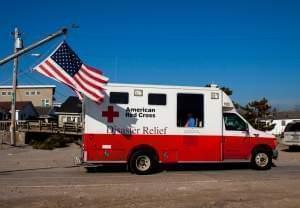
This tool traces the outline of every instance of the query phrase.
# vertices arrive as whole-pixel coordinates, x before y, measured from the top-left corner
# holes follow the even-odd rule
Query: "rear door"
[[[284,134],[284,140],[286,144],[296,145],[300,145],[300,122],[295,122],[297,123],[290,123],[286,126]]]
[[[248,131],[248,125],[238,114],[232,113],[223,113],[224,124],[223,129],[224,127],[223,134],[223,160],[243,160],[248,158],[250,149],[250,139]]]

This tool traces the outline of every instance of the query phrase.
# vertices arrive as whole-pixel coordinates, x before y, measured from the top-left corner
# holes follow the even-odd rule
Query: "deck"
[[[35,121],[25,120],[23,121],[17,121],[16,124],[16,131],[23,132],[27,132],[48,133],[57,133],[69,135],[81,135],[83,130],[81,124],[73,123],[65,123],[61,126],[59,126],[57,122],[51,122]],[[9,131],[11,122],[9,121],[0,121],[0,131]]]

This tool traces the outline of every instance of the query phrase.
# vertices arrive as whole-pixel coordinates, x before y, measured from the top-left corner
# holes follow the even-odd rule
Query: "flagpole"
[[[1,60],[0,61],[0,66],[19,56],[35,48],[61,35],[65,35],[67,32],[67,28],[63,28],[58,31],[54,33],[49,35],[45,38],[21,50],[12,54]]]
[[[86,133],[85,132],[85,95],[81,93],[82,95],[82,113],[81,117],[82,121],[81,124],[82,122],[82,134]]]

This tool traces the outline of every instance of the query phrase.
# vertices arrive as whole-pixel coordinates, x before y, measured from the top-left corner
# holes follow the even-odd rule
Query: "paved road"
[[[300,207],[300,152],[292,152],[280,151],[281,155],[280,161],[276,161],[277,166],[269,171],[256,171],[248,169],[247,165],[208,166],[169,167],[169,170],[153,175],[139,176],[124,172],[122,168],[104,169],[100,172],[92,173],[86,173],[82,167],[72,167],[72,157],[78,153],[78,147],[73,146],[69,148],[50,151],[33,150],[29,147],[21,149],[15,148],[8,148],[0,150],[0,207],[243,207]]]

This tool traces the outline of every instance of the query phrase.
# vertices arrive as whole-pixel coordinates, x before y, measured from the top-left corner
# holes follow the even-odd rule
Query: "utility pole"
[[[49,42],[49,41],[67,33],[67,28],[63,28],[54,33],[53,33],[49,35],[45,38],[32,44],[29,46],[23,49],[23,45],[22,42],[18,28],[15,28],[14,35],[14,53],[0,60],[0,66],[12,60],[14,60],[13,67],[13,81],[12,86],[13,90],[12,95],[11,118],[11,124],[10,128],[11,138],[11,145],[16,145],[16,136],[15,132],[16,128],[16,99],[17,79],[18,61],[18,57],[26,53],[27,52],[32,50],[45,43]]]
[[[16,96],[17,82],[18,64],[18,57],[15,57],[13,63],[13,70],[12,91],[12,95],[11,114],[11,122],[10,131],[11,145],[15,146],[16,144]],[[22,41],[20,37],[20,33],[17,27],[16,27],[14,31],[14,53],[15,53],[19,52],[17,51],[23,48],[22,43]]]
[[[10,61],[15,58],[28,52],[29,51],[30,51],[45,43],[49,42],[49,41],[58,37],[62,35],[68,34],[67,33],[67,28],[63,28],[58,31],[54,33],[49,35],[45,38],[35,43],[31,44],[32,45],[25,47],[27,48],[22,49],[17,52],[10,55],[1,60],[0,61],[0,66]]]

